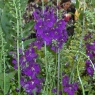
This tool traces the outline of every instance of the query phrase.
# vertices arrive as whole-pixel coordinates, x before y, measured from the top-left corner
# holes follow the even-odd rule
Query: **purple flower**
[[[54,28],[52,31],[52,39],[56,40],[60,38],[61,34],[59,30],[60,29]]]
[[[72,89],[72,85],[70,85],[67,87],[68,86],[64,87],[64,92],[67,92],[68,94],[69,95],[74,95],[75,92],[73,88]]]
[[[65,21],[61,19],[58,21],[57,20],[57,15],[55,13],[55,9],[51,7],[45,7],[44,13],[44,15],[41,9],[41,11],[39,21],[38,19],[34,27],[37,32],[36,31],[37,40],[35,42],[35,47],[36,45],[38,49],[41,49],[41,46],[45,43],[43,43],[45,40],[46,44],[46,45],[51,46],[50,48],[56,52],[57,52],[58,48],[61,49],[62,49],[63,44],[65,43],[68,37],[67,34],[66,27],[66,23]],[[42,15],[43,14],[43,17]]]
[[[87,71],[89,75],[93,76],[94,72],[93,68],[90,66],[86,68]]]
[[[54,52],[58,52],[58,47],[54,46],[51,46],[51,50],[56,51]]]
[[[28,61],[32,61],[31,60],[37,58],[37,54],[35,53],[33,48],[29,48],[29,49],[25,51],[26,60]],[[31,58],[32,58],[33,59],[31,59]]]
[[[36,94],[37,93],[41,91],[41,80],[40,80],[38,78],[32,79],[31,79],[24,83],[26,84],[23,86],[25,89],[27,93],[32,94],[33,94],[33,92],[34,90]]]
[[[30,76],[33,78],[34,77],[38,74],[39,74],[40,70],[40,68],[39,64],[35,63],[30,63],[32,64],[28,64],[30,65],[24,69],[23,72],[25,75]]]
[[[67,92],[68,94],[69,95],[75,95],[75,91],[79,90],[78,89],[78,83],[74,83],[72,84],[68,84],[68,86],[64,87],[64,92]]]
[[[94,56],[95,58],[95,41],[91,43],[86,43],[86,53],[88,57],[89,55],[91,62],[92,60],[93,65],[95,65],[94,62],[95,64]],[[90,61],[88,60],[86,60],[86,66],[85,66],[87,73],[91,76],[93,76],[94,72],[94,70]]]
[[[60,20],[56,23],[56,27],[61,30],[59,31],[63,31],[62,30],[66,29],[66,22],[65,21],[61,19],[62,20]]]
[[[57,88],[53,88],[52,91],[53,93],[57,93]]]
[[[69,82],[69,77],[66,75],[65,75],[62,80],[62,84],[63,86],[67,86]]]
[[[42,39],[43,38],[39,38],[39,36],[34,43],[35,47],[36,45],[38,49],[42,49],[41,48],[44,43]]]
[[[76,93],[74,92],[78,90],[78,83],[76,83],[70,84],[69,81],[69,77],[66,75],[65,75],[62,80],[63,90],[65,92],[69,94],[67,95],[74,95]]]
[[[46,43],[48,46],[50,44],[52,40],[51,31],[46,31],[42,34],[42,39],[47,42]]]
[[[45,27],[42,19],[41,19],[39,20],[38,20],[34,27],[35,29],[36,31],[37,29],[37,34],[41,35],[43,32]]]
[[[35,10],[37,11],[34,11],[32,15],[34,16],[34,20],[37,21],[38,21],[40,17],[39,10]]]
[[[32,48],[33,44],[32,43],[26,51],[25,49],[24,56],[22,53],[20,56],[20,63],[19,61],[21,70],[21,76],[20,83],[22,88],[26,91],[28,95],[34,95],[33,92],[34,90],[36,94],[39,93],[40,93],[42,86],[42,79],[40,78],[38,78],[38,76],[40,72],[40,65],[39,64],[35,62],[36,57],[37,59],[37,54],[35,52],[34,48]],[[12,61],[15,66],[14,67],[16,70],[17,68],[17,60],[16,59],[12,59],[14,60]]]
[[[53,88],[52,91],[54,94],[57,94],[57,90],[59,90],[57,88]],[[59,91],[59,95],[62,95],[62,91]]]
[[[53,27],[53,26],[55,23],[57,19],[54,14],[54,13],[47,12],[45,15],[44,19],[45,21],[44,20],[44,25],[45,25],[50,28]]]

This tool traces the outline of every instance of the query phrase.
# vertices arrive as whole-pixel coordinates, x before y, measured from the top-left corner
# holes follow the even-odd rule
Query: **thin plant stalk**
[[[79,49],[82,47],[84,35],[85,33],[84,34],[85,28],[85,16],[83,16],[83,23],[82,28],[83,26],[82,31],[82,35],[80,40]],[[71,82],[72,75],[74,72],[76,66],[76,62],[74,62],[74,64],[70,77],[70,81],[68,82]],[[78,53],[77,55],[76,53],[75,60],[77,60],[79,56]],[[83,10],[85,14],[85,6],[86,8],[85,4],[85,0],[84,1],[84,10]]]
[[[4,44],[4,40],[2,35],[1,34],[2,42],[2,50],[1,50],[3,55],[2,56],[3,61],[4,73],[4,95],[5,95],[6,89],[5,90],[6,84],[6,77],[5,68],[6,70],[5,63],[5,57]]]
[[[5,63],[5,55],[3,56],[4,64],[3,62],[4,66],[4,95],[7,95],[5,94],[6,90],[5,88],[6,86],[6,77],[5,68],[6,70]]]
[[[20,68],[19,55],[19,38],[18,40],[20,31],[18,30],[20,30],[19,17],[19,10],[16,5],[16,1],[14,0],[13,1],[15,8],[16,14],[17,24],[16,22],[17,35],[17,60],[18,72],[18,86],[19,90],[20,90]],[[18,95],[20,95],[20,91],[19,92]]]
[[[80,76],[78,66],[79,62],[78,60],[77,67],[77,72],[78,76],[82,89],[82,91],[83,95],[85,95],[85,91],[83,85],[83,83]]]
[[[60,85],[60,51],[58,47],[58,68],[57,77],[58,75],[57,87],[58,91],[57,89],[57,95],[59,95]],[[57,0],[57,5],[58,7],[59,0]],[[58,16],[58,8],[57,10],[57,18]],[[58,19],[57,20],[58,22]]]
[[[58,92],[57,90],[57,95],[59,95],[60,85],[60,50],[58,48],[58,82],[57,86]]]
[[[90,61],[90,62],[92,66],[94,71],[94,78],[95,76],[95,67],[89,56],[88,56],[84,53],[80,51],[72,50],[68,50],[69,52],[73,52],[81,54]]]
[[[23,38],[22,27],[22,22],[21,9],[21,5],[19,1],[19,10],[20,22],[19,20],[20,25],[21,37],[22,38]],[[24,56],[24,43],[25,42],[21,41],[22,47],[22,52]]]
[[[47,64],[47,60],[46,53],[47,52],[46,45],[46,41],[44,41],[45,54],[45,62],[46,74],[45,87],[46,85],[46,94],[48,94],[48,86],[47,88],[48,82],[48,72],[47,68],[48,68]],[[42,4],[43,16],[44,14],[44,0],[42,0]],[[43,20],[44,20],[44,19],[43,18]]]
[[[69,84],[70,83],[72,82],[72,76],[74,72],[76,65],[76,61],[78,58],[78,54],[76,52],[74,63],[70,76]]]

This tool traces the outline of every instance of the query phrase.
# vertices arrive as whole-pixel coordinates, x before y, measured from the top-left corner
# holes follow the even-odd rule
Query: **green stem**
[[[57,87],[58,91],[57,89],[57,95],[59,95],[60,85],[60,50],[58,48],[58,76]],[[57,0],[57,7],[58,5],[59,0]],[[58,16],[58,8],[57,10],[57,18]],[[57,20],[58,22],[58,19]]]
[[[58,80],[57,89],[58,87],[57,95],[59,95],[60,85],[60,50],[58,48]]]
[[[19,40],[17,39],[17,58],[18,68],[18,87],[20,90],[20,69],[19,56]],[[17,20],[17,37],[18,39],[19,35],[19,22]]]
[[[47,62],[46,52],[47,52],[46,46],[46,42],[44,41],[45,53],[45,63],[46,67],[45,65],[46,71],[46,78],[45,82],[46,92],[47,90],[46,94],[48,94],[48,72],[47,67],[48,69]],[[42,4],[43,16],[44,14],[44,0],[42,0]],[[43,20],[44,20],[44,19],[43,18]]]
[[[44,13],[44,0],[40,0],[42,1],[42,5],[43,15]]]
[[[85,16],[83,16],[83,27],[82,32],[83,30],[82,35],[80,41],[79,50],[82,46],[82,44],[84,36],[84,32],[85,28],[84,29],[85,25]],[[68,82],[71,82],[71,78],[73,73],[74,73],[75,65],[76,67],[76,62],[74,62],[74,64],[70,77],[70,81]],[[77,60],[79,55],[77,53],[75,57],[77,58],[74,60]],[[84,14],[85,12],[85,0],[84,1]]]
[[[16,2],[15,0],[13,0],[13,1],[15,8],[16,13],[17,25],[16,24],[17,32],[17,60],[18,72],[18,85],[19,91],[20,89],[20,69],[19,56],[19,38],[18,40],[20,31],[18,30],[20,30],[19,19],[19,9],[17,9]],[[18,94],[20,95],[20,91],[19,92]]]
[[[21,9],[21,4],[19,2],[19,10],[20,20],[19,24],[20,22],[20,28],[21,34],[21,38],[23,38],[23,34],[22,31],[23,33],[22,28],[22,22]],[[22,46],[23,56],[24,54],[24,45],[23,41],[21,42]]]
[[[6,89],[5,90],[6,86],[6,79],[5,75],[6,77],[5,71],[6,67],[5,66],[5,54],[3,59],[4,61],[4,95],[5,95]]]
[[[4,40],[2,35],[1,39],[2,37],[2,56],[4,68],[4,94],[5,95],[6,89],[5,90],[6,86],[6,80],[5,79],[6,79],[5,75],[6,77],[5,71],[6,67],[5,66],[5,57],[4,44]]]
[[[79,53],[85,56],[85,58],[87,58],[90,62],[94,70],[94,76],[95,74],[95,68],[93,63],[89,57],[90,56],[88,56],[82,52],[81,51],[71,50],[67,50],[71,52]]]
[[[71,67],[72,70],[70,76],[70,78],[69,83],[74,82],[72,80],[72,76],[74,72],[76,64],[76,63],[75,61],[72,69]]]
[[[83,95],[85,95],[84,86],[83,88],[83,83],[80,76],[78,66],[79,62],[78,60],[77,68],[77,72],[78,76],[82,89],[82,91]]]
[[[47,68],[48,70],[47,61],[46,53],[47,51],[46,46],[46,42],[44,42],[45,48],[45,63],[46,67],[45,65],[46,71],[46,81],[45,82],[47,94],[48,94],[48,72]]]
[[[63,73],[63,68],[64,68],[61,62],[61,68],[60,66],[61,70],[61,81],[62,83]],[[63,85],[61,85],[62,92],[63,94]]]

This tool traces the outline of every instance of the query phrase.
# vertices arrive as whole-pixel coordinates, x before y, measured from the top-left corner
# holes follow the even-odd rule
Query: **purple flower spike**
[[[43,32],[44,27],[43,20],[41,18],[35,25],[34,27],[36,31],[37,29],[37,34],[41,35]]]

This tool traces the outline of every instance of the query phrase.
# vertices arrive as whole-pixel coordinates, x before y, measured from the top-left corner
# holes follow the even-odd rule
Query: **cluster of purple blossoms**
[[[50,8],[46,7],[43,13],[41,9],[39,13],[39,10],[37,10],[33,13],[35,21],[36,21],[36,23],[34,27],[36,31],[36,34],[37,38],[34,44],[35,44],[35,47],[36,45],[38,49],[40,49],[44,43],[45,41],[46,43],[46,45],[50,46],[52,50],[57,51],[58,47],[60,49],[62,49],[63,43],[65,43],[68,37],[67,35],[66,26],[66,22],[62,19],[58,19],[57,14],[56,16],[55,12],[53,8]]]
[[[42,86],[42,79],[40,78],[38,78],[38,76],[40,72],[40,66],[37,62],[36,64],[37,53],[36,55],[34,48],[30,47],[24,52],[24,54],[21,53],[20,59],[20,63],[21,75],[21,81],[20,79],[21,83],[21,87],[29,94],[27,95],[34,95],[35,92],[36,94],[37,95],[37,93],[40,93]],[[15,59],[11,62],[15,65],[14,68],[17,69],[17,62],[16,58],[17,58],[15,54],[14,58]]]
[[[70,82],[69,84],[69,80],[70,80],[68,76],[66,75],[64,75],[62,79],[62,82],[63,90],[60,90],[59,95],[64,95],[62,93],[64,92],[68,94],[69,95],[75,95],[75,93],[78,89],[78,83],[76,82],[71,84]],[[57,92],[57,88],[55,88],[51,91],[56,94]]]
[[[89,55],[89,57],[91,60],[94,66],[95,66],[94,62],[95,64],[95,40],[94,42],[90,44],[88,43],[86,43],[86,53],[88,57]],[[87,73],[91,76],[93,76],[94,72],[94,70],[90,61],[88,60],[86,60],[86,69]]]
[[[64,77],[63,75],[62,83],[63,87],[63,91],[67,93],[69,94],[67,95],[75,95],[75,93],[78,89],[78,83],[76,83],[70,84],[69,82],[69,78],[66,74]]]

